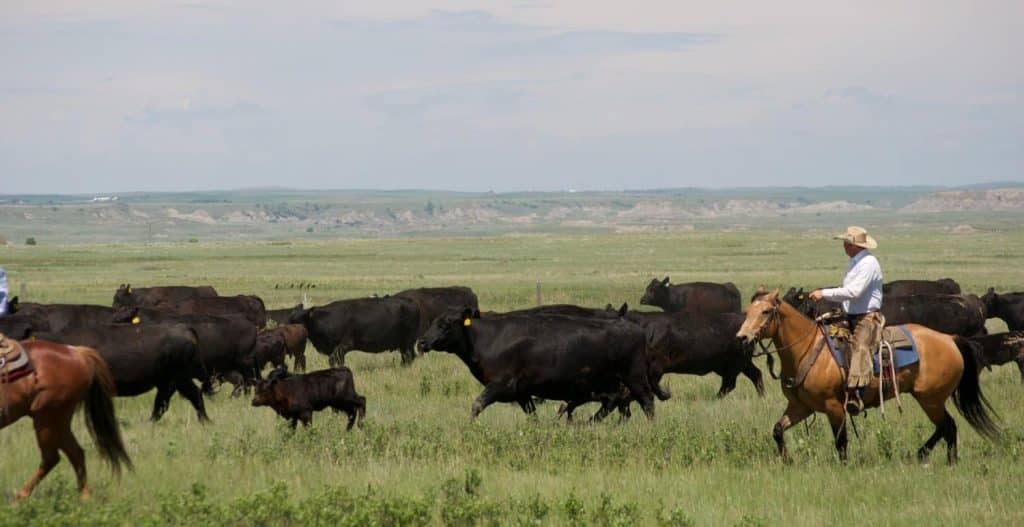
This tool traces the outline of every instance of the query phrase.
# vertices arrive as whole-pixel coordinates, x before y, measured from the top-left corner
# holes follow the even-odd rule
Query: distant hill
[[[829,228],[852,222],[874,225],[912,221],[934,225],[962,226],[970,221],[956,214],[995,214],[1000,222],[1024,213],[1024,184],[1004,188],[882,187],[818,187],[741,188],[718,190],[686,188],[611,192],[556,192],[474,193],[421,190],[380,191],[372,190],[315,191],[282,189],[251,189],[230,191],[159,193],[136,192],[99,195],[0,196],[0,235],[17,243],[29,236],[61,243],[81,241],[178,241],[194,239],[255,239],[448,235],[485,235],[519,232],[627,232],[751,228]]]

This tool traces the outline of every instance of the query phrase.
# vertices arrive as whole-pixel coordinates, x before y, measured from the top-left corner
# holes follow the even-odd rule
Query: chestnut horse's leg
[[[92,495],[87,483],[87,475],[84,451],[73,434],[71,427],[73,413],[66,416],[66,420],[60,427],[59,449],[65,454],[72,466],[76,474],[80,496],[83,498],[88,498]]]
[[[61,437],[60,430],[52,425],[51,416],[45,414],[33,416],[33,422],[36,433],[36,437],[41,456],[41,462],[36,472],[17,494],[16,499],[20,500],[29,497],[37,485],[60,461],[58,449]]]
[[[837,400],[826,403],[826,411],[835,441],[835,447],[841,462],[847,461],[847,446],[848,442],[846,422],[846,414],[844,406],[842,402]]]
[[[798,402],[790,400],[786,409],[783,415],[773,428],[773,435],[780,455],[785,462],[789,461],[788,453],[785,445],[784,434],[786,430],[802,421],[814,412],[813,410]]]

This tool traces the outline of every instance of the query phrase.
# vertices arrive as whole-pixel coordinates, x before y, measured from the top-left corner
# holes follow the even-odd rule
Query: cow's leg
[[[151,415],[151,421],[155,422],[159,420],[169,407],[169,402],[174,392],[174,387],[169,383],[158,386],[153,408]]]
[[[789,462],[788,452],[785,445],[784,434],[786,430],[804,420],[812,413],[811,409],[798,402],[790,401],[783,415],[775,425],[773,429],[773,437],[777,445],[778,451],[784,462]]]
[[[601,422],[617,408],[617,405],[615,401],[609,398],[601,399],[601,406],[590,419],[591,422]]]
[[[472,406],[471,411],[471,420],[473,420],[489,405],[496,401],[497,397],[501,390],[497,383],[492,383],[487,385],[481,394],[477,397]]]
[[[748,362],[743,368],[742,372],[753,384],[759,396],[764,397],[765,395],[765,390],[762,372],[752,362]]]
[[[197,414],[198,418],[201,423],[205,423],[210,421],[205,409],[204,401],[201,393],[197,387],[192,383],[191,379],[185,378],[179,380],[176,385],[177,391],[191,403]]]
[[[403,345],[400,350],[401,358],[401,364],[404,366],[408,366],[415,360],[416,356],[415,350],[413,346],[409,345]]]
[[[306,360],[304,352],[304,349],[296,349],[293,355],[293,359],[294,369],[296,372],[303,373],[306,371]]]
[[[298,418],[297,417],[294,417],[290,418],[290,428],[294,431],[297,427],[298,422]]]
[[[654,399],[653,392],[645,375],[641,377],[625,379],[625,384],[632,399],[636,400],[640,405],[649,420],[653,420],[655,415],[654,408]]]
[[[311,424],[312,420],[312,411],[304,411],[299,414],[299,418],[302,422],[304,427],[308,429]]]
[[[329,356],[329,363],[330,367],[335,368],[344,365],[345,361],[345,355],[347,351],[342,349],[341,345],[335,347],[333,351]]]
[[[528,415],[535,415],[536,407],[532,397],[527,397],[519,400],[517,402],[523,411]]]
[[[582,403],[572,402],[563,402],[557,411],[555,419],[561,418],[565,414],[567,423],[573,423],[573,411]]]
[[[1021,378],[1021,382],[1024,383],[1024,356],[1019,356],[1016,360],[1020,373]]]
[[[722,379],[721,385],[716,397],[718,398],[722,398],[735,389],[736,385],[736,380],[738,376],[738,372],[732,371],[727,371],[720,374]]]

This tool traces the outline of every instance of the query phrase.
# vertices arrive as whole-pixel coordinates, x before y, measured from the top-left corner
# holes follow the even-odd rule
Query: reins
[[[781,335],[782,326],[778,306],[774,306],[769,320],[759,329],[758,334],[757,343],[763,352],[752,355],[756,357],[773,354],[796,346],[809,338],[817,332],[821,326],[821,317],[815,320],[815,327],[809,332],[798,340],[787,345],[773,350],[768,350],[768,346],[763,342],[767,339],[760,335],[768,325],[774,320],[779,326],[779,332]]]

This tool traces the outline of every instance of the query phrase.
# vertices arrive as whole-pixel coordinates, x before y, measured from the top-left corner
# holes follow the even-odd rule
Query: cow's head
[[[123,306],[115,309],[111,317],[111,322],[116,323],[128,323],[132,322],[139,323],[135,321],[139,315],[139,308],[131,306]]]
[[[473,320],[480,318],[480,312],[468,307],[461,310],[454,310],[436,318],[420,339],[417,345],[421,352],[426,352],[434,350],[445,351],[452,351],[459,348],[466,328],[472,325]]]
[[[746,312],[746,318],[735,336],[746,344],[772,335],[777,328],[779,306],[781,302],[778,288],[770,292],[761,285],[754,297]]]
[[[667,275],[663,280],[653,279],[646,288],[645,292],[640,301],[641,305],[651,305],[660,306],[668,303],[669,295],[669,284],[670,280]]]
[[[304,324],[308,322],[312,313],[315,308],[311,307],[305,310],[302,303],[295,306],[289,314],[287,321],[291,324]]]
[[[280,380],[290,376],[285,365],[281,365],[276,367],[270,372],[265,380],[261,379],[256,381],[254,385],[254,396],[252,402],[252,406],[268,406],[274,404],[276,398],[275,387]]]
[[[121,284],[114,296],[112,306],[116,308],[130,306],[135,304],[135,302],[130,284]]]
[[[990,287],[986,293],[980,297],[980,299],[984,305],[986,318],[992,318],[996,317],[998,313],[999,295],[995,292],[993,287]]]

